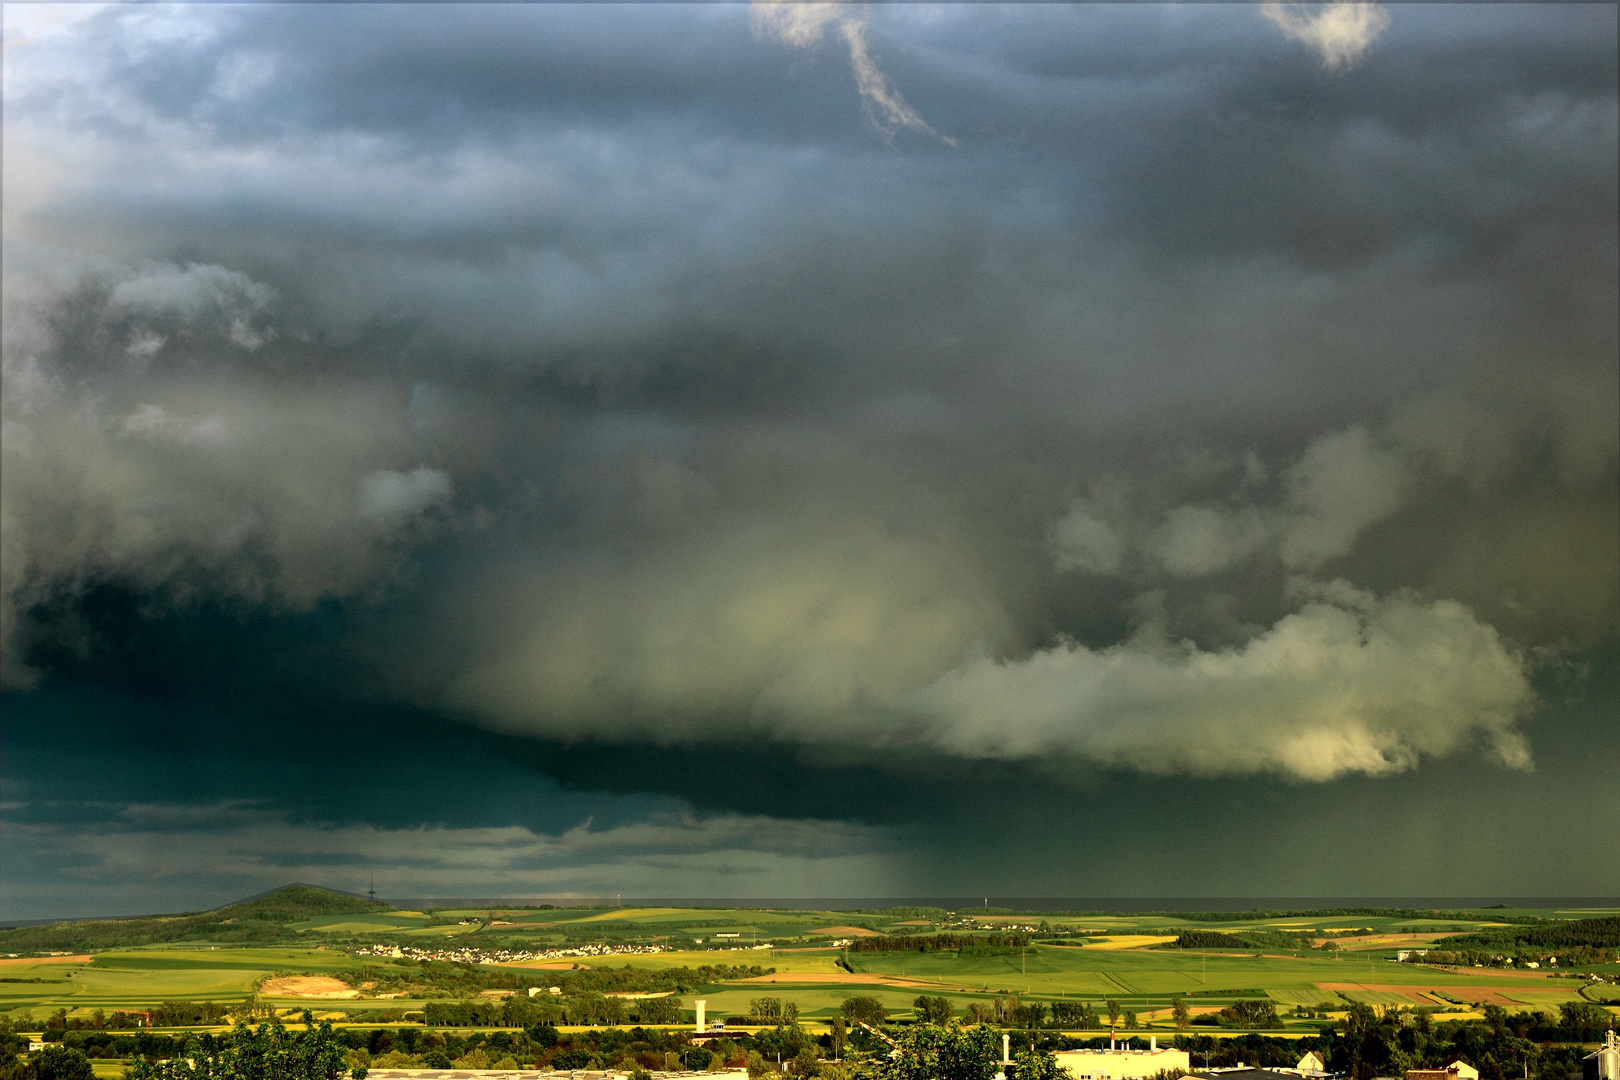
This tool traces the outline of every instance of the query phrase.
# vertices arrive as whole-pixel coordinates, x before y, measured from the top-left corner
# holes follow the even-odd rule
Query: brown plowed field
[[[1522,1004],[1503,996],[1502,990],[1556,992],[1545,986],[1482,987],[1447,984],[1417,985],[1413,984],[1369,984],[1346,982],[1316,983],[1319,989],[1329,992],[1346,991],[1363,991],[1384,992],[1409,995],[1442,992],[1478,1005],[1492,1004],[1514,1009],[1523,1008]]]
[[[19,965],[65,963],[83,963],[91,961],[93,957],[88,954],[83,955],[58,956],[27,958],[0,958],[0,965]]]
[[[780,973],[729,981],[743,983],[815,984],[819,983],[884,985],[903,988],[922,989],[976,989],[968,987],[960,987],[943,980],[924,979],[895,975],[872,973]]]

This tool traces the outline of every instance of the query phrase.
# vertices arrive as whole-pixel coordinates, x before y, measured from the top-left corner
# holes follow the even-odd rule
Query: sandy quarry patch
[[[640,1000],[666,997],[671,995],[675,991],[661,991],[659,992],[614,992],[604,993],[603,996],[628,1000]]]
[[[38,957],[32,958],[0,958],[0,965],[20,965],[66,963],[83,963],[92,961],[94,956],[87,954],[82,955]]]
[[[336,978],[322,976],[285,976],[268,980],[259,986],[259,994],[267,996],[276,996],[322,998],[357,998],[361,994]]]

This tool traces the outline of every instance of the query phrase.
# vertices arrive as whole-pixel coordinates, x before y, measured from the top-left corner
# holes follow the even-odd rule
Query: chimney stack
[[[701,1034],[705,1029],[706,999],[699,999],[694,1002],[696,1009],[696,1031]]]

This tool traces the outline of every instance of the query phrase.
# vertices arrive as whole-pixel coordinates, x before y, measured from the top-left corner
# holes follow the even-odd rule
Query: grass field
[[[358,970],[377,958],[350,956],[341,943],[387,936],[403,944],[452,938],[456,947],[528,943],[705,938],[734,933],[742,946],[757,936],[780,947],[713,949],[581,959],[560,964],[665,969],[720,964],[775,968],[770,976],[693,989],[684,1000],[704,997],[711,1018],[748,1014],[751,998],[770,996],[793,1002],[807,1021],[829,1020],[845,997],[876,996],[896,1017],[907,1018],[917,994],[944,995],[958,1008],[1006,991],[1034,1001],[1086,1000],[1097,1006],[1110,999],[1140,1016],[1144,1030],[1167,1031],[1171,998],[1182,995],[1196,1010],[1218,1008],[1240,997],[1268,996],[1285,1016],[1297,1007],[1338,1012],[1357,1001],[1380,1006],[1429,1006],[1467,1017],[1484,1004],[1547,1009],[1578,997],[1579,982],[1546,971],[1450,970],[1388,961],[1407,941],[1470,932],[1516,914],[1571,918],[1616,914],[1616,910],[1496,911],[1447,918],[1333,915],[1198,921],[1172,915],[1043,915],[870,913],[649,907],[548,910],[512,908],[348,913],[313,917],[291,925],[311,948],[257,948],[200,943],[116,949],[69,962],[17,959],[0,964],[0,1012],[41,1018],[60,1007],[77,1016],[149,1007],[163,1000],[239,1002],[271,974],[323,974]],[[828,936],[1029,928],[1035,938],[1057,935],[1064,944],[1038,944],[1003,955],[961,956],[953,952],[857,952],[825,947]],[[1154,949],[1190,925],[1223,932],[1266,929],[1337,935],[1338,953],[1315,950],[1193,951]],[[412,999],[311,999],[266,997],[274,1007],[338,1016],[343,1009],[422,1009],[424,1002]],[[1287,1018],[1284,1031],[1313,1031],[1316,1020]],[[313,948],[325,936],[333,945]]]

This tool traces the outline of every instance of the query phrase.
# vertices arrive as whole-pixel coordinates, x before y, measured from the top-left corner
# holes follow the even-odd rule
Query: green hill
[[[286,925],[325,915],[359,914],[395,910],[387,903],[310,885],[297,883],[210,911],[114,920],[91,920],[0,930],[0,952],[25,953],[56,951],[85,952],[140,945],[203,940],[220,942],[269,943],[294,934]]]

